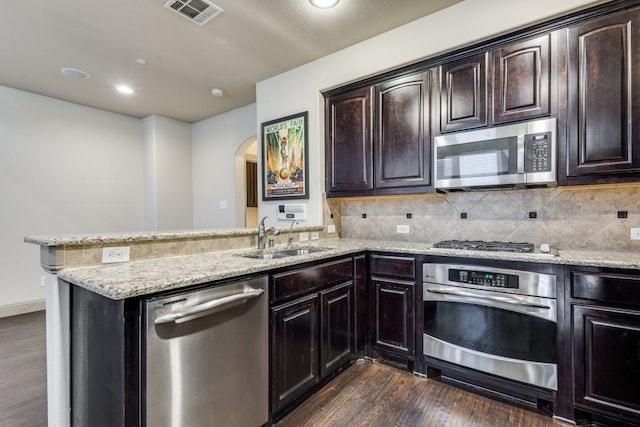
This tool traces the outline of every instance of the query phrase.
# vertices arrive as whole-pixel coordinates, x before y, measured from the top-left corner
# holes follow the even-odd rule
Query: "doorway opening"
[[[256,228],[258,225],[258,193],[257,189],[258,183],[257,165],[258,161],[257,144],[257,137],[253,136],[243,142],[235,154],[235,185],[236,215],[235,222],[237,227],[243,227]]]

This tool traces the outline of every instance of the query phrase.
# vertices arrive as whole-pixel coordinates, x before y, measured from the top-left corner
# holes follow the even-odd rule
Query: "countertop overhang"
[[[129,262],[125,263],[66,269],[61,270],[58,274],[59,279],[87,289],[114,300],[143,296],[199,284],[254,274],[266,273],[272,270],[325,259],[368,251],[374,251],[420,255],[446,256],[470,259],[481,259],[574,265],[628,269],[640,269],[640,254],[635,252],[611,252],[576,250],[559,250],[558,255],[470,251],[433,248],[431,244],[407,242],[344,239],[316,240],[309,246],[322,246],[328,250],[302,255],[264,260],[246,258],[241,255],[256,249],[243,249]]]

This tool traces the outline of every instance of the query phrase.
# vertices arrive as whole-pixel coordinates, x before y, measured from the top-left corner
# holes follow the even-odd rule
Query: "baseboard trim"
[[[22,303],[0,306],[0,318],[8,317],[23,314],[25,314],[38,311],[45,310],[45,299],[40,299],[38,300],[28,301]]]

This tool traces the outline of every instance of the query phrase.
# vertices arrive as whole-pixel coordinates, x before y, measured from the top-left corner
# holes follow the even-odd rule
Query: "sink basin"
[[[285,256],[289,256],[306,255],[319,252],[325,251],[331,248],[313,247],[300,248],[281,250],[276,253]]]
[[[252,252],[240,254],[238,255],[246,258],[259,259],[265,260],[282,258],[294,256],[305,255],[324,251],[332,249],[327,247],[300,247],[302,248],[284,249],[279,249],[266,251],[260,250]]]

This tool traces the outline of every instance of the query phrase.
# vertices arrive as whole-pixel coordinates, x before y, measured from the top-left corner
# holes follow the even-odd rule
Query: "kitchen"
[[[472,193],[468,195],[429,196],[421,198],[366,200],[347,200],[338,204],[339,211],[333,201],[329,201],[331,214],[342,216],[341,227],[345,237],[358,237],[358,232],[370,237],[396,240],[403,237],[394,231],[400,219],[419,235],[411,235],[411,239],[433,242],[450,238],[458,238],[510,240],[507,227],[496,225],[491,229],[491,222],[496,213],[502,215],[501,220],[520,234],[531,228],[540,233],[540,240],[528,238],[522,240],[546,241],[555,247],[587,248],[590,239],[601,248],[631,250],[635,248],[627,237],[629,225],[615,216],[616,211],[627,211],[631,213],[629,223],[633,220],[634,205],[631,201],[636,190],[631,187],[617,187],[613,190],[602,189],[534,190],[524,193]],[[310,114],[310,158],[323,159],[321,146],[322,100],[317,90],[339,85],[379,70],[405,63],[431,54],[427,46],[416,47],[415,58],[373,58],[365,54],[368,46],[361,46],[361,50],[340,53],[330,60],[345,64],[346,56],[358,57],[359,61],[347,70],[337,67],[330,67],[331,63],[309,65],[258,84],[257,123],[263,122],[298,111],[308,110]],[[548,226],[544,221],[529,221],[517,216],[511,217],[501,209],[490,211],[481,208],[473,201],[485,201],[487,207],[502,206],[505,201],[510,202],[521,194],[525,200],[532,195],[545,199],[540,202],[520,202],[519,207],[526,212],[539,211],[541,220],[552,214],[558,215],[558,222]],[[308,208],[311,224],[320,223],[324,205],[321,194],[323,190],[322,177],[322,160],[318,160],[315,171],[310,177],[311,193]],[[536,16],[548,16],[555,5],[549,5],[547,12],[538,11],[518,20],[522,7],[500,11],[511,29],[517,22],[528,23]],[[580,225],[574,229],[561,222],[563,200],[573,201],[572,208],[566,208],[566,212],[570,212],[577,218],[570,223]],[[455,13],[458,19],[466,13],[470,16],[475,15],[472,3],[466,2],[448,13]],[[316,66],[319,70],[332,69],[336,73],[345,73],[338,76],[327,76],[323,70],[317,86],[309,81]],[[575,209],[604,199],[603,206],[596,205],[596,215],[582,215]],[[278,203],[262,203],[261,213],[275,218]],[[441,221],[428,228],[423,227],[430,213],[442,211]],[[443,230],[443,224],[450,229],[460,230],[461,235],[449,235],[441,238],[431,235]],[[68,215],[71,204],[80,202],[67,195],[61,211]],[[585,237],[582,227],[596,225],[600,239],[592,233]],[[466,42],[474,41],[485,38],[480,27]],[[296,93],[295,99],[283,99],[282,94],[285,89]],[[452,46],[458,45],[460,34],[451,34]],[[468,213],[467,223],[457,218],[462,211]],[[472,234],[480,224],[485,235]],[[390,40],[382,40],[395,46],[394,34],[389,34]],[[397,49],[389,51],[389,55],[403,55]],[[136,229],[127,224],[113,229]],[[490,34],[494,34],[501,26],[491,26]],[[509,10],[514,14],[514,19],[505,19]],[[429,213],[423,210],[423,203],[433,209]],[[450,34],[454,30],[442,28],[443,34]],[[141,195],[143,190],[139,184],[134,187]],[[438,52],[448,48],[440,46],[433,51]],[[565,240],[552,240],[557,234]],[[452,201],[460,201],[461,206],[452,205]],[[412,214],[411,223],[406,216],[408,212]],[[36,170],[46,171],[44,164]],[[49,200],[50,195],[44,194],[44,200]],[[27,230],[22,235],[29,234],[34,230]],[[366,221],[360,216],[367,213]],[[429,20],[428,26],[437,24]],[[278,107],[279,102],[288,104]],[[554,211],[553,201],[558,204]],[[138,200],[142,197],[131,197]]]

